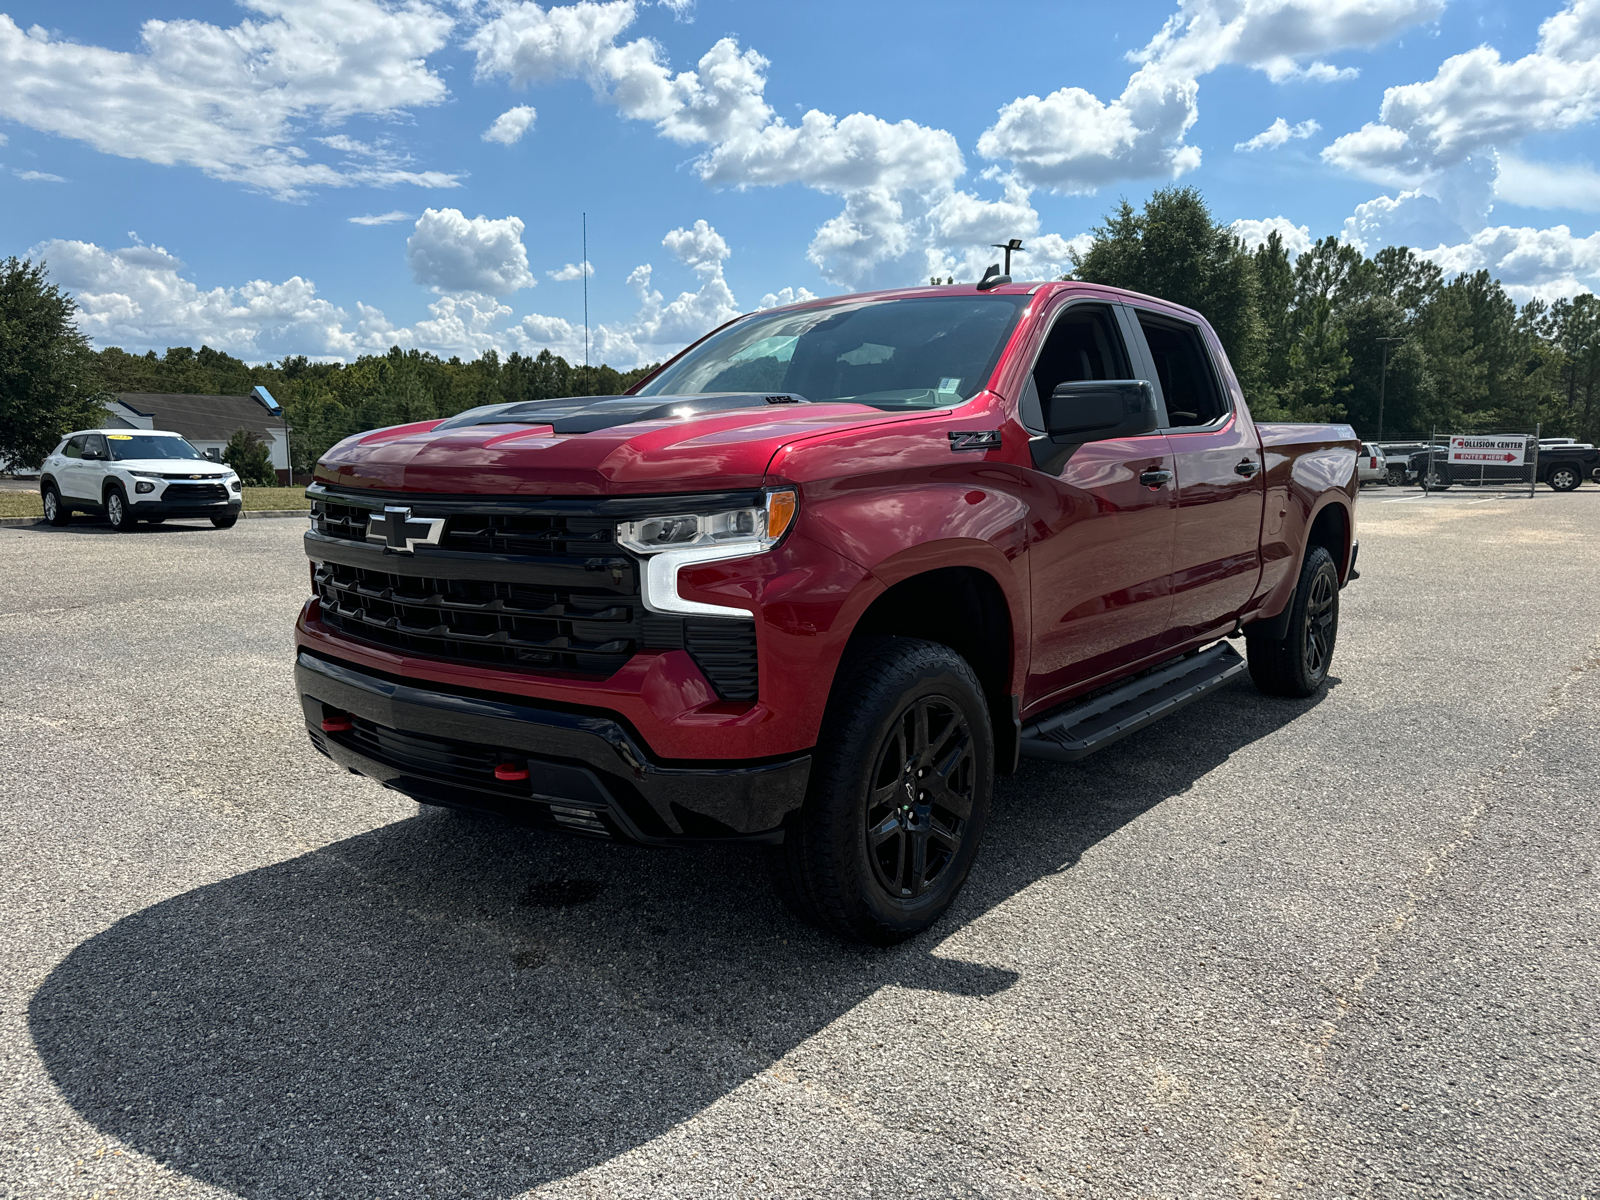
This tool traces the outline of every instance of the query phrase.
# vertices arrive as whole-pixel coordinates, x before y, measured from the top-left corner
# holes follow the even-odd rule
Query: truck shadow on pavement
[[[968,888],[937,930],[891,951],[847,947],[794,922],[772,898],[759,858],[744,851],[647,851],[516,828],[435,810],[151,905],[77,947],[43,982],[29,1004],[33,1042],[65,1099],[96,1128],[178,1171],[248,1198],[414,1194],[509,1196],[636,1149],[711,1105],[886,986],[985,997],[1012,986],[1015,971],[941,956],[938,942],[1042,878],[1074,867],[1084,851],[1188,787],[1239,749],[1300,717],[1316,703],[1266,700],[1244,682],[1074,767],[1030,763],[1000,786],[990,832]]]

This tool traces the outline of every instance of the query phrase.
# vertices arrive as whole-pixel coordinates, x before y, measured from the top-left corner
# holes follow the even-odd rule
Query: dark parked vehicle
[[[1430,490],[1443,490],[1457,483],[1466,485],[1487,484],[1528,483],[1530,465],[1537,454],[1536,480],[1558,491],[1573,491],[1600,467],[1600,451],[1592,446],[1573,444],[1535,446],[1530,443],[1521,461],[1499,464],[1453,464],[1448,461],[1450,447],[1445,443],[1430,450],[1424,449],[1411,454],[1408,471]]]

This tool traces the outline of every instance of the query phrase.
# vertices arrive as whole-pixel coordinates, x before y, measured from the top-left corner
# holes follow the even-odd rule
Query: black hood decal
[[[764,407],[768,405],[810,403],[796,393],[714,393],[688,396],[592,396],[514,403],[469,410],[436,426],[436,431],[482,425],[552,425],[556,434],[581,434],[637,422],[696,416],[705,413]]]

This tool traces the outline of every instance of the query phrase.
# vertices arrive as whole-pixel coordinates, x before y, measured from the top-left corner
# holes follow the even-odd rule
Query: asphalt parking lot
[[[1245,681],[1073,767],[1030,763],[999,787],[992,829],[967,891],[933,934],[889,952],[843,947],[787,918],[746,853],[639,851],[429,811],[336,769],[309,748],[291,686],[291,623],[308,585],[298,520],[253,520],[226,531],[178,523],[119,536],[99,526],[0,528],[0,924],[0,1196],[940,1197],[1575,1197],[1600,1195],[1596,768],[1600,723],[1600,487],[1565,495],[1363,493],[1361,579],[1346,590],[1332,687],[1312,702],[1266,699]]]

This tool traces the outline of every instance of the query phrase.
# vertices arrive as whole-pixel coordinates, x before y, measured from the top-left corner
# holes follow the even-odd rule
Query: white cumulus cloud
[[[316,187],[406,183],[435,187],[456,183],[449,173],[413,170],[393,156],[353,164],[318,161],[301,132],[306,125],[334,126],[359,115],[384,117],[443,100],[447,86],[424,60],[447,42],[453,18],[419,0],[394,5],[369,0],[244,0],[255,15],[227,28],[194,19],[145,21],[138,52],[127,52],[62,40],[36,25],[24,32],[8,15],[0,14],[0,116],[54,135],[80,140],[101,152],[168,165],[183,164],[290,199]]]
[[[1504,285],[1508,294],[1520,303],[1536,298],[1549,301],[1600,288],[1600,233],[1576,238],[1565,224],[1543,229],[1502,226],[1485,228],[1465,242],[1418,252],[1438,265],[1449,275],[1487,270]]]
[[[1281,116],[1267,129],[1245,141],[1235,144],[1234,148],[1236,152],[1251,152],[1263,149],[1275,149],[1285,144],[1292,139],[1306,139],[1316,134],[1321,128],[1318,122],[1310,118],[1291,127]]]
[[[594,276],[594,269],[592,264],[586,260],[579,264],[569,263],[558,269],[545,272],[550,279],[560,282],[568,282]]]
[[[34,170],[21,170],[13,169],[13,175],[22,180],[32,182],[42,182],[63,183],[68,182],[64,177],[51,173]]]
[[[521,237],[526,225],[514,215],[495,220],[480,215],[469,220],[459,209],[428,209],[422,214],[407,242],[407,262],[416,281],[439,292],[503,296],[536,284]]]
[[[497,143],[510,146],[520,140],[532,126],[536,117],[536,111],[532,106],[522,105],[512,108],[499,115],[491,125],[481,136],[483,141]]]
[[[1600,0],[1573,0],[1542,24],[1535,52],[1507,63],[1496,49],[1486,45],[1446,59],[1431,80],[1386,89],[1377,120],[1338,138],[1321,153],[1327,162],[1379,182],[1413,187],[1491,147],[1508,147],[1531,133],[1563,130],[1592,121],[1600,114]]]
[[[363,226],[379,226],[413,219],[413,214],[398,210],[394,210],[383,214],[354,216],[346,219],[351,223]]]
[[[1309,249],[1314,241],[1307,226],[1295,224],[1286,217],[1279,216],[1265,219],[1237,219],[1230,224],[1231,231],[1244,242],[1249,249],[1253,250],[1266,242],[1271,234],[1276,232],[1292,257]]]
[[[1572,209],[1588,212],[1600,212],[1600,172],[1585,164],[1573,163],[1559,165],[1529,161],[1503,153],[1499,158],[1499,169],[1495,182],[1496,197],[1525,207],[1548,209]]]

